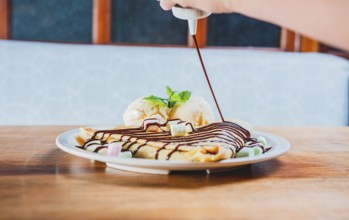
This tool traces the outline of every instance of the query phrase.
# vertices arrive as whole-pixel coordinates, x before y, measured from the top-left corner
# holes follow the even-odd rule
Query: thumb
[[[172,8],[175,4],[173,1],[169,0],[160,0],[160,6],[161,6],[163,10],[171,10]]]

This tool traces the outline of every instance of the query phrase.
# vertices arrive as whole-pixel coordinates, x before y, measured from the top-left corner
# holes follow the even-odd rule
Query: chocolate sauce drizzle
[[[196,35],[192,35],[195,45],[197,53],[199,57],[202,68],[208,84],[212,95],[214,100],[219,113],[222,121],[223,122],[225,121],[219,105],[217,100],[213,89],[209,78],[204,64],[198,44],[196,37]]]
[[[85,142],[83,146],[79,147],[89,151],[97,152],[107,147],[108,139],[114,135],[118,135],[120,136],[117,140],[113,140],[113,142],[122,142],[122,151],[131,151],[133,155],[137,154],[141,148],[145,147],[150,142],[160,142],[164,144],[156,150],[155,159],[159,159],[159,155],[162,150],[168,150],[166,147],[171,144],[176,146],[165,156],[165,160],[170,160],[173,154],[180,151],[181,146],[188,146],[199,147],[206,143],[207,144],[216,144],[232,150],[232,157],[241,149],[245,146],[246,142],[250,142],[249,146],[261,146],[263,153],[265,150],[257,140],[250,137],[250,132],[237,124],[227,121],[214,123],[194,129],[190,123],[192,130],[187,136],[171,136],[171,132],[164,129],[169,121],[177,121],[177,123],[183,123],[183,121],[177,119],[173,120],[170,120],[163,124],[150,123],[146,123],[147,120],[154,120],[152,119],[148,119],[144,121],[142,126],[138,128],[130,128],[110,130],[102,130],[96,131],[90,139]],[[158,126],[163,132],[147,132],[148,126]],[[87,149],[92,147],[92,149]]]
[[[264,148],[262,144],[255,139],[250,137],[250,132],[238,125],[229,121],[225,121],[207,73],[200,51],[197,40],[195,35],[192,35],[198,56],[207,82],[219,113],[222,121],[221,123],[214,123],[195,129],[191,123],[182,121],[179,119],[169,120],[163,124],[159,124],[155,122],[146,123],[147,120],[155,120],[153,119],[148,119],[143,122],[142,126],[138,128],[134,128],[110,130],[104,130],[96,131],[90,139],[85,142],[83,146],[76,146],[86,150],[90,147],[95,147],[93,151],[98,152],[103,149],[107,148],[108,139],[113,135],[120,135],[120,139],[112,142],[123,142],[122,147],[124,151],[131,151],[133,155],[137,154],[141,148],[147,146],[148,142],[160,142],[165,144],[158,148],[155,155],[155,159],[159,160],[159,155],[162,150],[166,150],[168,145],[172,144],[176,144],[176,147],[169,152],[165,158],[166,160],[170,160],[171,156],[175,153],[180,151],[180,146],[193,146],[200,147],[199,144],[208,143],[220,145],[223,145],[232,151],[232,157],[240,150],[244,147],[254,147],[257,146],[261,148],[263,152],[270,150]],[[190,126],[192,131],[188,136],[181,137],[171,136],[171,132],[164,129],[169,121],[179,121],[176,123],[185,123],[186,126]],[[148,126],[158,126],[161,132],[147,132]],[[138,143],[139,140],[145,140],[145,142],[141,144]],[[139,144],[135,149],[131,150],[131,148],[138,144]],[[124,136],[128,136],[127,140],[123,140]],[[250,142],[249,146],[246,146],[246,142]],[[101,138],[97,137],[102,134]],[[212,154],[211,152],[207,151],[208,153]]]

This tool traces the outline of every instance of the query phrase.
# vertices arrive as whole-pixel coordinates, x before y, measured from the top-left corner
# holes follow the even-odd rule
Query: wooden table
[[[60,133],[74,127],[42,127],[0,127],[0,219],[103,219],[107,218],[120,219],[252,219],[349,219],[349,128],[258,128],[262,130],[282,136],[291,141],[292,147],[289,153],[277,159],[249,166],[236,171],[218,174],[207,175],[203,172],[179,173],[168,175],[154,175],[133,173],[106,168],[104,164],[72,156],[56,148],[55,137]]]

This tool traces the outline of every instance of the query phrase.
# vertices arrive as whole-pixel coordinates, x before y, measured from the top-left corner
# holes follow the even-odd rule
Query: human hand
[[[179,4],[183,7],[188,7],[202,10],[207,12],[220,13],[224,13],[233,12],[233,2],[235,2],[235,0],[160,0],[160,6],[165,10],[171,10],[171,9],[175,4]]]

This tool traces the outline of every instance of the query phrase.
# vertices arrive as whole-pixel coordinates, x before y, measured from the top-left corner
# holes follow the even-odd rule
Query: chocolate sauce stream
[[[201,65],[203,70],[208,84],[212,95],[214,99],[215,103],[220,115],[222,122],[224,122],[225,121],[223,116],[219,105],[214,92],[210,82],[210,80],[207,73],[202,57],[200,51],[199,47],[197,42],[196,35],[192,35],[193,39],[195,43],[195,45],[200,61]]]

